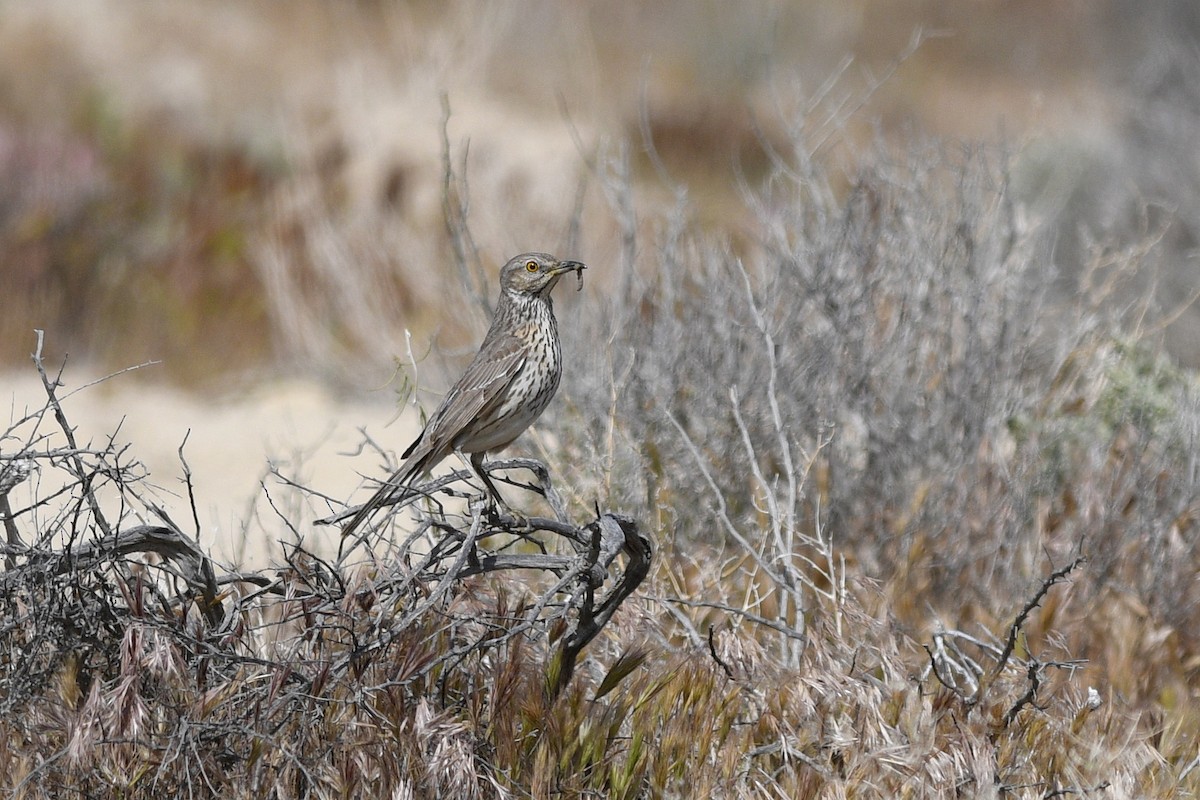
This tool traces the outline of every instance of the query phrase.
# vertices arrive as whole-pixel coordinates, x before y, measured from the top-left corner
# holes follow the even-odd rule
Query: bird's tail
[[[408,484],[421,470],[423,459],[411,459],[388,478],[372,496],[360,506],[348,508],[336,514],[317,520],[315,524],[324,525],[337,525],[348,519],[350,520],[342,529],[342,536],[348,536],[379,508],[399,502],[407,497],[409,490]]]

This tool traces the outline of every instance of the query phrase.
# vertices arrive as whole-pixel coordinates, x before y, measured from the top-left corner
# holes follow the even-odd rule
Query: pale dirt
[[[72,395],[68,394],[96,378],[69,369],[59,396],[79,446],[102,447],[115,432],[117,445],[130,445],[123,461],[138,460],[146,466],[155,499],[187,533],[194,529],[178,451],[186,436],[185,456],[192,473],[201,542],[218,560],[261,568],[283,552],[277,540],[288,536],[288,530],[266,501],[261,483],[264,479],[272,498],[303,536],[307,547],[326,554],[336,549],[337,530],[313,525],[311,520],[330,511],[324,503],[298,503],[298,494],[267,473],[273,461],[285,475],[339,500],[366,497],[359,471],[375,478],[383,477],[382,459],[372,452],[356,455],[363,425],[379,445],[398,452],[418,433],[418,416],[410,407],[399,419],[392,395],[380,390],[377,402],[340,400],[316,384],[298,380],[259,386],[239,395],[210,402],[169,386],[149,385],[122,375]],[[24,414],[42,407],[47,396],[33,369],[0,376],[0,402],[4,403],[5,430]],[[42,469],[38,484],[31,480],[13,490],[10,500],[15,512],[29,505],[35,490],[41,498],[62,484],[65,476],[54,469]],[[30,430],[27,425],[16,432],[18,438],[0,439],[0,454],[12,455]],[[102,495],[105,514],[113,521],[121,514],[114,493]],[[38,430],[56,432],[51,447],[66,443],[50,415]],[[22,534],[28,538],[32,524],[25,515]]]

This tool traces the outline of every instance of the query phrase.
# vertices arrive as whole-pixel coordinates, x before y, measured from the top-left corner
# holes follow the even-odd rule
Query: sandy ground
[[[334,498],[349,498],[361,484],[360,471],[379,478],[382,461],[373,452],[354,456],[363,437],[358,428],[365,427],[376,443],[400,451],[417,432],[417,414],[407,411],[398,418],[390,393],[380,391],[376,402],[345,402],[314,384],[297,381],[260,386],[240,396],[210,402],[170,387],[151,385],[122,376],[79,390],[96,377],[69,369],[60,392],[63,407],[80,447],[89,441],[99,448],[115,432],[117,445],[130,445],[124,460],[138,460],[147,467],[157,500],[186,532],[194,529],[179,457],[180,444],[192,473],[202,543],[219,560],[261,567],[282,552],[278,540],[287,530],[266,500],[261,482],[265,481],[271,497],[304,536],[306,545],[323,553],[336,548],[336,533],[311,524],[312,518],[328,511],[324,506],[300,504],[296,495],[267,472],[274,463],[283,473]],[[33,369],[23,373],[0,375],[0,401],[5,404],[6,429],[26,413],[44,406],[45,392]],[[30,480],[13,491],[10,500],[15,511],[28,505],[35,491],[42,497],[62,482],[53,470],[41,470],[39,486]],[[11,455],[20,444],[25,427],[13,438],[0,439],[0,454]],[[105,513],[115,519],[120,509],[112,496],[105,496]],[[51,446],[60,446],[66,441],[58,433]],[[41,431],[53,426],[48,417]]]

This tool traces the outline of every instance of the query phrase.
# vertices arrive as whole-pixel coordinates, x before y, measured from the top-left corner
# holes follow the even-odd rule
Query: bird
[[[380,507],[403,497],[411,480],[425,474],[453,452],[465,457],[495,502],[503,506],[503,500],[484,470],[483,456],[504,450],[541,415],[559,388],[563,357],[550,293],[564,274],[575,271],[582,287],[582,272],[587,266],[579,261],[558,259],[546,253],[532,252],[512,257],[500,271],[500,294],[496,312],[477,354],[446,395],[421,432],[402,454],[403,462],[364,505],[321,521],[330,524],[350,518],[341,535],[348,536]]]

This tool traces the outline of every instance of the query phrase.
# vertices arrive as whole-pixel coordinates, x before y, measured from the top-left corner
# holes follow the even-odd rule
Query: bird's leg
[[[525,517],[511,508],[504,499],[490,478],[483,462],[483,453],[472,453],[469,460],[472,470],[481,480],[485,485],[487,493],[493,501],[490,508],[493,518],[499,521],[499,513],[502,509],[506,514],[516,521],[517,527],[526,527],[528,523]]]
[[[483,499],[492,501],[488,505],[507,507],[505,501],[488,475],[484,466],[482,453],[473,453],[465,458],[473,475],[480,479],[485,488]]]

